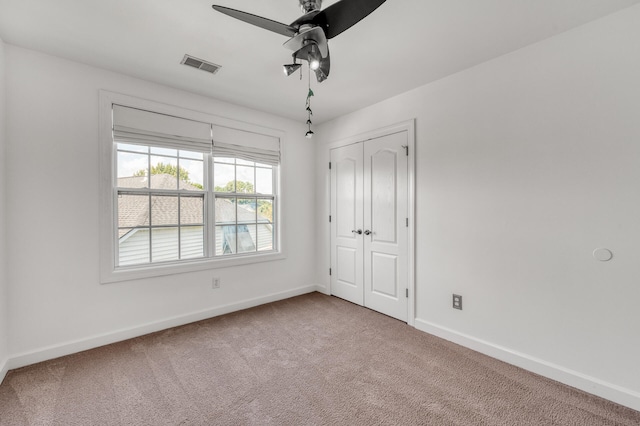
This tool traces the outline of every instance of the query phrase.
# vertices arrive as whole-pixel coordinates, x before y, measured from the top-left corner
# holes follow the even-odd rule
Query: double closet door
[[[408,314],[408,204],[408,158],[406,149],[408,136],[406,130],[331,150],[331,293],[336,296],[407,322]]]

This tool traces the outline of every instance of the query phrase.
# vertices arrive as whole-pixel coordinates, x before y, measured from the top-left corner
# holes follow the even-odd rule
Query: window
[[[277,132],[259,129],[253,126],[177,109],[155,112],[150,101],[133,100],[133,105],[121,105],[113,99],[124,96],[104,92],[103,97],[103,118],[110,132],[104,131],[103,151],[110,159],[104,160],[102,170],[110,176],[102,182],[111,182],[104,204],[113,215],[102,214],[102,221],[111,230],[103,251],[102,281],[106,282],[268,260],[281,257],[278,227],[280,138]],[[157,108],[166,110],[168,106],[158,104]]]

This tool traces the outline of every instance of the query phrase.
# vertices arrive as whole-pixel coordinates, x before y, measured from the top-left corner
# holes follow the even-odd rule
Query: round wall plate
[[[613,254],[609,249],[603,248],[598,248],[593,251],[593,255],[597,260],[605,262],[611,260],[613,256]]]

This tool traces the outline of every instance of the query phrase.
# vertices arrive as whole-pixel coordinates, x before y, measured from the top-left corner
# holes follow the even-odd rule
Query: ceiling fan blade
[[[384,3],[386,0],[341,0],[318,13],[313,20],[313,24],[317,25],[322,27],[326,35],[327,39],[333,38],[349,28],[367,16]]]
[[[297,33],[297,29],[291,26],[259,16],[222,6],[212,5],[213,9],[217,11],[232,17],[267,30],[286,36],[292,37]]]

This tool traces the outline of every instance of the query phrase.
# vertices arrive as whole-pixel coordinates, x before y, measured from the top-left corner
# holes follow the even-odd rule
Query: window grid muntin
[[[155,264],[168,262],[172,261],[153,262],[153,229],[177,229],[178,233],[178,257],[176,261],[184,261],[182,251],[182,238],[183,228],[203,227],[203,254],[199,257],[191,257],[187,259],[207,258],[207,242],[205,237],[207,226],[206,222],[207,196],[207,192],[194,192],[192,191],[179,193],[178,191],[166,190],[150,190],[142,188],[135,189],[127,188],[117,188],[117,198],[121,195],[146,195],[148,202],[148,206],[149,224],[144,226],[120,226],[117,223],[116,244],[116,258],[117,266],[120,266],[119,230],[133,230],[138,229],[147,231],[149,235],[149,262],[137,263],[123,266],[137,266],[147,264]],[[155,225],[153,217],[152,198],[156,196],[164,197],[173,196],[177,197],[177,214],[178,216],[176,224],[167,224]],[[202,198],[202,215],[203,221],[200,223],[188,223],[182,224],[181,217],[182,206],[181,202],[183,198]],[[119,223],[119,215],[116,215],[116,219]]]
[[[196,184],[204,187],[199,191],[206,191],[207,175],[207,167],[206,154],[185,150],[175,149],[176,155],[161,154],[150,152],[155,148],[160,148],[149,145],[139,145],[119,143],[114,144],[116,147],[116,180],[119,178],[118,173],[118,153],[123,153],[141,155],[147,155],[147,162],[145,171],[148,175],[149,179],[149,183],[148,187],[151,188],[151,179],[152,157],[158,157],[176,160],[176,167],[178,171],[176,174],[176,188],[180,190],[180,175],[181,159],[191,162],[202,162],[202,183],[188,182],[192,185]],[[145,151],[130,149],[123,149],[119,146],[138,146],[146,149]],[[183,153],[189,153],[193,156],[184,155],[180,155]],[[196,190],[188,190],[191,192],[196,192]],[[187,172],[189,170],[182,168]],[[198,154],[201,157],[197,158]]]
[[[234,192],[220,192],[215,190],[215,181],[213,184],[214,205],[216,199],[229,199],[234,201],[236,211],[235,216],[235,222],[223,225],[219,225],[216,215],[216,210],[214,207],[214,220],[213,224],[214,230],[214,251],[213,255],[218,257],[231,255],[238,256],[254,253],[259,253],[272,252],[277,250],[276,241],[276,222],[273,218],[277,217],[276,206],[277,195],[275,193],[277,173],[277,166],[273,166],[255,162],[250,162],[236,158],[228,157],[212,157],[213,170],[212,175],[215,176],[215,168],[217,164],[228,166],[234,165],[233,182]],[[271,249],[267,250],[259,250],[259,231],[258,226],[261,222],[258,221],[258,201],[262,199],[271,201],[272,215],[270,222],[268,223],[271,227]],[[236,231],[235,246],[235,252],[228,254],[218,254],[216,251],[217,247],[218,229],[226,226],[234,226]],[[238,225],[255,225],[256,229],[255,251],[238,253]],[[253,167],[254,193],[238,192],[237,168],[238,164],[242,167]],[[243,221],[239,220],[238,209],[241,206],[237,199],[254,199],[255,206],[255,221]],[[271,182],[272,194],[267,194],[256,192],[257,186],[257,169],[262,169],[271,170]]]
[[[147,188],[131,188],[115,185],[115,208],[116,212],[115,219],[116,223],[115,244],[115,259],[116,267],[138,267],[142,265],[184,261],[182,251],[182,238],[183,228],[203,226],[202,257],[190,257],[188,260],[208,258],[208,245],[206,235],[207,224],[205,219],[207,215],[207,163],[205,154],[199,158],[195,158],[201,153],[185,150],[175,149],[176,155],[171,155],[151,152],[155,149],[165,149],[151,145],[140,145],[145,150],[125,149],[120,146],[135,146],[131,144],[125,144],[114,142],[116,154],[116,172],[119,170],[118,157],[119,152],[131,153],[148,156],[145,174],[148,178]],[[134,230],[141,229],[148,231],[149,262],[141,262],[128,265],[121,265],[120,246],[120,239],[119,232],[124,229]],[[129,226],[121,227],[118,203],[119,195],[145,195],[148,200],[148,226]],[[153,229],[166,229],[173,228],[177,229],[178,234],[177,249],[178,253],[176,260],[153,262],[153,238]],[[152,157],[170,158],[176,160],[176,189],[151,188],[151,177]],[[153,225],[152,198],[155,196],[165,197],[172,196],[177,197],[177,223],[173,225]],[[190,190],[180,189],[180,158],[187,160],[202,162],[202,182],[203,190]],[[182,197],[189,197],[202,198],[202,213],[203,223],[181,224]],[[115,173],[116,182],[121,177]],[[182,157],[181,152],[191,153]]]
[[[213,192],[217,194],[226,194],[237,193],[237,166],[246,167],[252,167],[253,171],[254,193],[239,193],[242,194],[250,194],[275,195],[274,190],[276,187],[276,171],[278,166],[273,166],[255,162],[249,162],[237,158],[225,157],[213,157],[213,164],[214,170],[212,174],[214,177],[216,164],[228,166],[234,165],[234,192],[215,192],[215,181],[212,187],[214,188]],[[257,193],[257,169],[267,170],[271,170],[271,186],[272,190],[271,193]],[[237,163],[241,161],[241,165]],[[228,161],[222,161],[224,160],[230,160]]]

